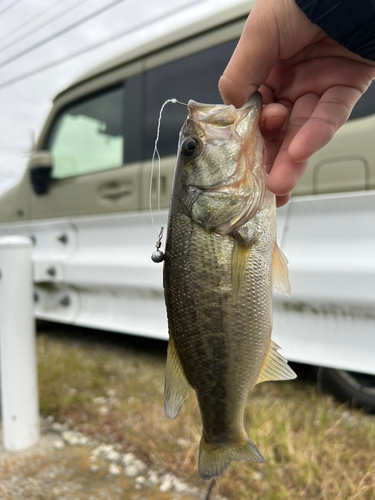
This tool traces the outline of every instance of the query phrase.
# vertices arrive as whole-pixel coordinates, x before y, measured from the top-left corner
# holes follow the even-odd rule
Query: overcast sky
[[[238,2],[238,0],[149,0],[117,0],[116,5],[114,0],[0,0],[0,183],[11,182],[12,177],[19,176],[25,165],[33,134],[37,135],[50,108],[53,97],[77,77],[88,69],[156,35],[193,21],[221,8]],[[104,44],[94,49],[32,76],[6,86],[4,84],[31,71],[54,62],[121,32],[133,29],[132,33],[124,36],[113,42]],[[77,27],[41,46],[17,58],[21,52],[26,51],[43,40],[51,36],[107,6],[108,9]],[[54,17],[56,20],[47,25]]]

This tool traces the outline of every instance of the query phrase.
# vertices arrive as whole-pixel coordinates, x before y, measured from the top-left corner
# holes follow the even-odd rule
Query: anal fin
[[[279,292],[286,294],[289,298],[291,293],[291,288],[289,280],[288,261],[281,249],[278,246],[276,242],[273,253],[272,268],[273,285]]]
[[[271,340],[271,342],[268,354],[258,378],[257,383],[260,383],[266,381],[289,380],[298,377],[295,373],[290,367],[286,359],[277,351],[281,348],[276,343]]]
[[[235,300],[238,298],[241,286],[242,280],[244,274],[251,250],[251,244],[246,244],[240,235],[236,235],[232,252],[231,272],[232,274],[232,283]]]
[[[167,416],[174,420],[177,416],[192,387],[189,383],[185,375],[177,352],[172,338],[170,337],[168,348],[165,379],[164,394],[164,409]]]

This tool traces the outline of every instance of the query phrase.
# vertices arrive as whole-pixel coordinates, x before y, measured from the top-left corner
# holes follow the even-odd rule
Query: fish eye
[[[192,137],[188,137],[183,143],[181,148],[181,152],[183,156],[188,157],[192,157],[196,152],[200,150],[200,143],[197,138]]]

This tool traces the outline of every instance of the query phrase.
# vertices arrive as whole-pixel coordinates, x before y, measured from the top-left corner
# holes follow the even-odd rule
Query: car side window
[[[122,85],[81,100],[64,108],[55,122],[48,139],[46,148],[50,151],[53,160],[52,177],[58,179],[95,172],[122,166],[124,153],[123,112],[123,85]]]
[[[359,99],[354,108],[349,118],[349,120],[365,117],[375,113],[375,81],[373,81],[368,89],[364,95]]]
[[[218,88],[218,81],[226,66],[239,40],[236,39],[205,50],[150,70],[146,74],[144,141],[144,160],[152,157],[160,108],[167,99],[174,98],[186,103],[191,99],[202,103],[217,104],[222,103]],[[187,108],[179,105],[169,105],[164,109],[158,146],[159,151],[162,156],[174,155],[177,153],[178,137],[179,131],[187,116]]]

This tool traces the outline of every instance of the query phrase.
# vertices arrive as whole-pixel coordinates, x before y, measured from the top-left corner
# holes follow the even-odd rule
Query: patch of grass
[[[40,405],[45,416],[52,414],[60,422],[69,421],[72,426],[105,442],[118,442],[127,450],[131,450],[150,465],[173,473],[205,490],[207,486],[199,477],[197,470],[198,447],[201,434],[201,421],[195,396],[191,394],[177,419],[173,422],[163,414],[163,392],[166,343],[76,328],[41,325],[37,340],[38,350]],[[315,381],[298,380],[296,381],[259,384],[249,395],[245,418],[245,424],[249,434],[266,460],[266,464],[254,464],[246,462],[233,462],[218,482],[219,493],[229,499],[244,500],[312,500],[375,500],[375,418],[340,404],[327,394],[318,399]]]

